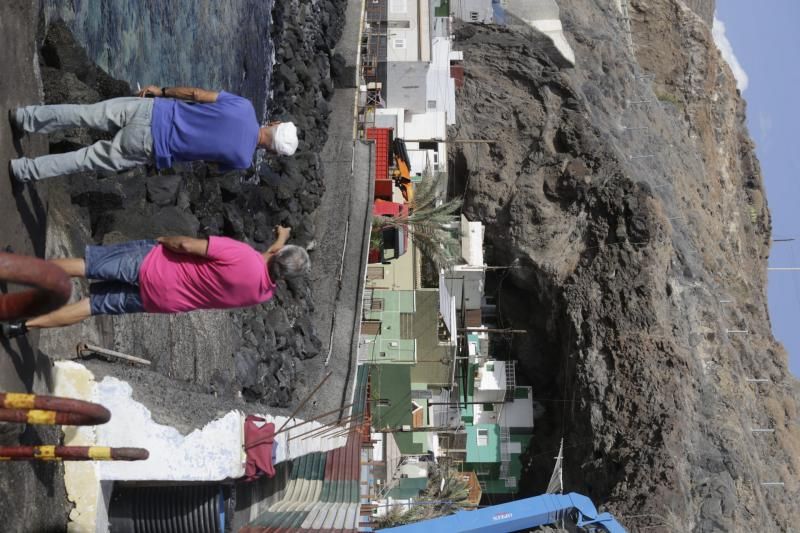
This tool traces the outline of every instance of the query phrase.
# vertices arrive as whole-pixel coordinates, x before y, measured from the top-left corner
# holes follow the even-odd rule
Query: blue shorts
[[[108,314],[112,315],[144,312],[139,289],[139,270],[144,259],[157,244],[155,240],[140,240],[105,246],[97,246],[87,245],[85,251],[86,277],[91,280],[102,280],[90,285],[90,310],[92,315]]]

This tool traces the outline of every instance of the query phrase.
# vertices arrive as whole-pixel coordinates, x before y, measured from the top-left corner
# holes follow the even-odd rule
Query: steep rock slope
[[[560,1],[562,18],[577,57],[576,69],[559,71],[543,53],[539,34],[475,25],[459,26],[456,34],[465,56],[465,86],[458,98],[459,123],[450,137],[491,140],[495,143],[456,143],[451,153],[456,192],[465,191],[467,215],[485,221],[489,262],[513,267],[496,280],[502,324],[528,329],[528,336],[513,339],[511,350],[544,407],[527,460],[525,491],[543,491],[560,438],[565,437],[565,489],[584,491],[619,515],[631,530],[700,531],[784,531],[800,506],[793,496],[798,491],[798,385],[788,372],[784,350],[771,336],[765,289],[771,227],[760,172],[744,123],[744,106],[730,71],[713,44],[709,24],[714,3],[694,1],[692,7],[678,0],[631,1],[629,26],[614,2]],[[747,382],[746,378],[767,378],[770,384]],[[753,433],[752,428],[771,428],[775,433]],[[762,482],[785,482],[785,487],[763,486]]]

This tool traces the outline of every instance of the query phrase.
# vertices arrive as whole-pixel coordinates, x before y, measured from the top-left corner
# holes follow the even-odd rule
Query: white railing
[[[515,370],[515,361],[506,361],[504,367],[505,365],[506,392],[505,401],[513,401],[516,387]]]
[[[506,427],[500,426],[499,430],[500,450],[500,478],[505,479],[509,478],[510,464],[511,459],[509,450],[510,438],[510,430]]]

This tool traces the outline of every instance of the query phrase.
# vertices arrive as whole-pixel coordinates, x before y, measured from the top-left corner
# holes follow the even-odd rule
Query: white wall
[[[446,116],[444,112],[429,111],[425,113],[407,115],[404,124],[404,138],[416,140],[445,140],[447,135],[446,128]]]
[[[426,80],[427,104],[428,110],[445,112],[447,125],[452,125],[456,123],[455,88],[455,82],[450,76],[451,41],[447,38],[435,37],[432,42],[432,48],[431,61]]]
[[[513,24],[513,18],[517,18],[540,31],[550,38],[554,46],[553,53],[549,54],[552,60],[562,66],[575,66],[575,54],[564,34],[558,5],[555,0],[503,0],[502,5],[507,14],[512,16],[506,18],[509,24]]]
[[[451,14],[455,17],[468,22],[491,23],[494,21],[492,5],[492,0],[451,0]]]
[[[534,417],[532,397],[532,391],[531,387],[525,387],[528,391],[528,398],[515,398],[513,402],[507,402],[504,407],[500,423],[503,427],[526,428],[534,428]]]
[[[430,12],[427,0],[388,0],[388,26],[387,61],[430,61],[431,55],[429,19]]]

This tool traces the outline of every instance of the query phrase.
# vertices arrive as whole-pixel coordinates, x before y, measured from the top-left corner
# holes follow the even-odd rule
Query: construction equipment
[[[392,170],[392,178],[396,187],[400,190],[403,197],[406,203],[412,203],[414,198],[414,191],[410,169],[411,165],[405,143],[403,139],[395,138],[392,142],[392,154],[395,164]]]
[[[575,493],[569,493],[564,495],[546,494],[470,511],[460,511],[452,515],[418,522],[402,526],[378,530],[383,532],[414,533],[449,532],[502,533],[511,531],[526,530],[533,527],[568,522],[585,532],[626,533],[625,528],[608,513],[599,513],[588,497]]]

